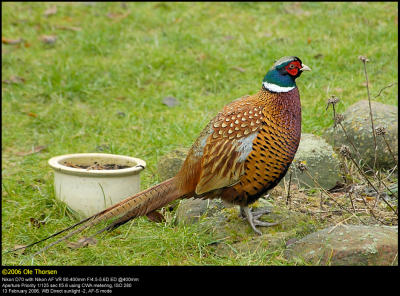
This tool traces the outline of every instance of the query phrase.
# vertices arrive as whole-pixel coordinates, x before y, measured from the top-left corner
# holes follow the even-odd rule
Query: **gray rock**
[[[221,256],[228,256],[237,255],[237,253],[251,253],[256,252],[267,253],[276,248],[286,246],[286,241],[299,235],[303,236],[315,230],[315,226],[310,217],[302,213],[289,211],[283,208],[273,207],[268,201],[261,199],[256,202],[256,209],[268,207],[272,213],[262,216],[261,220],[271,222],[281,222],[277,225],[272,227],[259,227],[258,229],[262,232],[261,236],[255,234],[249,225],[247,220],[239,217],[239,207],[225,207],[224,203],[218,199],[210,200],[188,199],[181,201],[176,213],[176,219],[177,223],[196,224],[201,230],[210,233],[215,240],[213,244],[215,252]]]
[[[354,144],[364,160],[372,167],[374,162],[374,143],[370,117],[369,104],[367,100],[361,100],[348,108],[343,114],[344,118],[342,124],[346,131],[350,139]],[[398,157],[398,109],[396,106],[388,105],[376,102],[371,102],[374,124],[375,128],[383,126],[386,130],[386,138],[393,153]],[[343,144],[347,145],[356,159],[359,160],[359,158],[353,147],[348,141],[341,127],[337,126],[334,130],[333,126],[325,131],[324,137],[335,149],[339,149]],[[376,167],[390,169],[396,165],[382,136],[377,135],[377,158]]]
[[[335,227],[329,227],[306,236],[299,240],[289,245],[285,252],[285,257],[301,264],[326,265],[398,265],[398,260],[397,256],[398,250],[398,227],[376,226],[352,225],[342,225]]]
[[[308,216],[302,213],[290,211],[284,208],[275,207],[271,209],[271,213],[263,216],[260,220],[271,222],[280,222],[278,225],[270,227],[257,227],[262,233],[262,235],[256,235],[249,225],[246,219],[240,218],[238,216],[239,211],[236,209],[228,211],[224,210],[225,218],[217,217],[208,220],[215,221],[211,226],[209,221],[204,223],[212,233],[218,243],[215,248],[215,252],[221,256],[236,256],[240,253],[244,255],[257,253],[260,254],[267,254],[276,249],[280,249],[285,247],[288,240],[311,233],[316,227],[313,220]]]
[[[311,134],[306,134],[306,133],[301,136],[299,147],[289,171],[284,178],[285,182],[289,181],[290,172],[292,172],[292,184],[296,184],[303,188],[318,187],[306,172],[302,172],[295,166],[299,161],[306,165],[308,173],[325,189],[333,188],[337,182],[341,181],[340,172],[340,163],[337,155],[329,144],[321,137]],[[283,181],[279,184],[283,186]]]
[[[160,177],[160,181],[163,181],[173,177],[177,174],[186,158],[189,148],[178,148],[168,153],[161,158],[158,163],[158,172]]]
[[[194,223],[200,221],[201,217],[211,217],[217,212],[224,208],[222,201],[218,199],[212,199],[214,200],[206,199],[207,200],[191,198],[185,199],[180,201],[179,206],[176,212],[176,223]]]

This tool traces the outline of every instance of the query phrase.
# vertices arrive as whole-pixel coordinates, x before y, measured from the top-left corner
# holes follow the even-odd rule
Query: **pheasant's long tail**
[[[47,237],[33,243],[16,248],[8,251],[4,252],[4,254],[17,251],[19,250],[28,248],[47,240],[58,235],[74,228],[91,219],[93,219],[99,214],[96,214],[92,216],[80,221],[75,224],[70,226],[55,233]]]
[[[174,178],[171,178],[146,190],[145,190],[125,199],[118,203],[96,214],[45,238],[31,244],[7,252],[12,252],[23,248],[27,248],[49,239],[74,228],[80,225],[80,227],[48,245],[38,251],[34,255],[38,254],[84,230],[92,227],[104,221],[117,217],[120,217],[106,227],[95,233],[96,235],[106,230],[112,230],[136,217],[145,215],[164,206],[174,200],[182,197],[185,195],[179,193]]]

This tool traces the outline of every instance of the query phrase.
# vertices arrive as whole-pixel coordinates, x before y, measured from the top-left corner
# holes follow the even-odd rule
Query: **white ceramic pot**
[[[81,154],[71,154],[58,156],[51,158],[48,162],[54,171],[54,185],[56,197],[67,204],[71,209],[75,211],[82,217],[88,217],[103,210],[108,207],[140,191],[140,172],[145,168],[146,164],[142,159],[119,155],[99,153],[83,153]],[[72,167],[65,165],[65,163],[81,166],[87,166],[92,165],[96,162],[101,165],[110,164],[115,164],[121,166],[129,166],[129,168],[106,170],[85,169]]]

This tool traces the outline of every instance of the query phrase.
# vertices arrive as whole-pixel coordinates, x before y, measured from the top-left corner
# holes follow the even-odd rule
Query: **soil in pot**
[[[93,163],[95,164],[90,165],[86,165],[74,164],[70,162],[64,162],[63,164],[66,166],[74,168],[90,170],[116,170],[120,169],[131,168],[131,166],[120,165],[111,163],[107,164],[100,164],[96,162]]]

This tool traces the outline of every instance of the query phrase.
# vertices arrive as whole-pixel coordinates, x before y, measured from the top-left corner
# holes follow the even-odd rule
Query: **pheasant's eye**
[[[294,69],[295,68],[294,64],[290,64],[289,67],[289,69]]]

